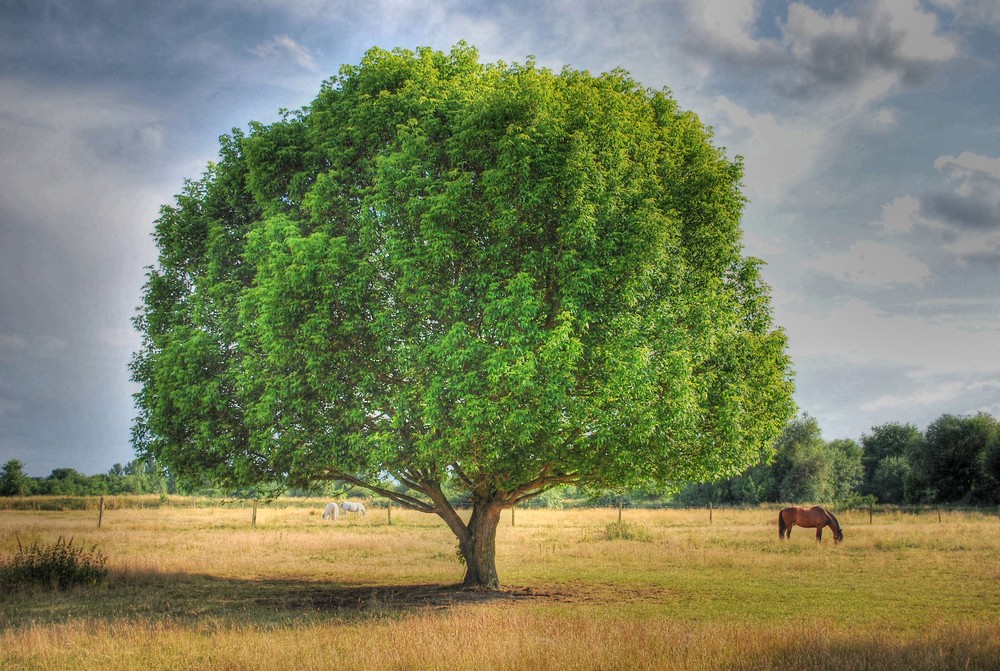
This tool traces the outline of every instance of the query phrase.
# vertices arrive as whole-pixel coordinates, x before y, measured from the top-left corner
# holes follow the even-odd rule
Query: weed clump
[[[644,527],[638,524],[621,521],[617,521],[608,524],[605,529],[605,536],[607,540],[630,540],[647,542],[651,540],[649,533]]]
[[[108,570],[104,567],[107,559],[95,546],[88,548],[73,544],[73,538],[66,542],[61,535],[52,545],[40,545],[37,541],[27,548],[22,546],[18,537],[18,553],[7,560],[0,559],[0,586],[6,590],[34,587],[49,587],[54,590],[65,590],[74,586],[90,586],[99,584],[108,576]]]

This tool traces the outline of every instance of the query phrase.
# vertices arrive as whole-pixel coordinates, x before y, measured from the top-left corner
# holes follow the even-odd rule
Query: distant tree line
[[[249,499],[258,497],[269,498],[280,494],[290,496],[322,496],[333,497],[343,494],[345,487],[343,482],[329,483],[315,490],[261,488],[257,490],[230,491],[208,482],[179,481],[166,469],[146,459],[137,459],[125,465],[117,463],[106,473],[94,475],[86,475],[71,468],[56,468],[46,477],[33,477],[26,474],[24,462],[12,458],[0,468],[0,497],[47,496],[87,496],[145,494],[210,496],[211,497]]]
[[[142,494],[161,494],[174,493],[173,483],[166,473],[149,462],[136,460],[125,465],[115,464],[107,473],[87,476],[71,468],[56,468],[46,477],[30,477],[24,471],[24,463],[16,459],[10,459],[0,469],[0,496],[84,496]]]
[[[1000,503],[1000,423],[988,413],[970,416],[942,415],[922,432],[912,425],[893,422],[874,427],[857,442],[849,439],[823,440],[817,421],[806,413],[790,422],[776,444],[773,456],[739,476],[713,483],[686,486],[678,496],[681,502],[691,503],[844,502],[860,499],[874,502],[898,504],[952,503],[973,505]]]
[[[772,502],[849,502],[858,500],[894,504],[953,503],[975,505],[1000,503],[1000,422],[987,413],[970,416],[942,415],[922,432],[912,425],[893,422],[874,427],[857,442],[849,439],[823,440],[817,420],[805,413],[790,422],[778,440],[772,456],[738,476],[712,483],[687,485],[672,500],[684,504],[752,504]],[[126,465],[116,464],[105,474],[87,476],[67,467],[56,469],[46,478],[27,477],[22,461],[11,459],[0,470],[0,496],[86,496],[132,494],[193,494],[252,498],[255,494],[223,492],[207,484],[177,483],[165,470],[146,460],[135,460]],[[619,500],[647,504],[664,498],[655,491],[582,492],[558,488],[530,503],[536,506],[562,506],[564,499],[582,499],[600,505]],[[287,491],[294,496],[343,494],[344,483],[330,483],[325,491]]]

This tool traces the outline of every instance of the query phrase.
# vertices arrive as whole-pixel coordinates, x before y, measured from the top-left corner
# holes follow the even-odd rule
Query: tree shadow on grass
[[[81,618],[110,621],[123,619],[176,623],[210,621],[217,625],[241,625],[276,626],[335,618],[341,621],[394,617],[417,611],[449,608],[466,604],[487,604],[547,597],[529,588],[509,588],[494,592],[463,589],[460,585],[431,584],[399,585],[350,584],[291,578],[240,579],[182,573],[131,572],[126,575],[112,574],[106,584],[94,587],[78,587],[63,591],[29,587],[0,595],[0,631],[29,625],[56,624]]]

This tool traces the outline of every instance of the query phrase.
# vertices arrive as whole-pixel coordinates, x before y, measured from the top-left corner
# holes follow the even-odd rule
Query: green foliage
[[[15,459],[8,462],[0,474],[0,496],[27,496],[31,495],[69,497],[157,493],[164,494],[173,492],[169,477],[153,463],[145,459],[138,459],[125,465],[115,464],[108,473],[89,476],[70,468],[58,468],[53,470],[49,476],[42,478],[29,477],[23,473],[23,464]]]
[[[836,439],[826,443],[827,459],[830,465],[828,480],[832,493],[831,499],[836,501],[845,500],[852,496],[863,482],[864,471],[862,459],[863,451],[860,445],[852,439]]]
[[[907,482],[911,480],[911,465],[904,454],[884,457],[878,464],[868,484],[866,490],[879,501],[885,503],[901,503],[911,499],[907,495]]]
[[[597,77],[567,68],[557,73],[528,64],[481,64],[474,49],[462,43],[449,52],[374,49],[326,83],[311,105],[270,125],[255,123],[222,139],[221,159],[163,210],[156,224],[159,263],[150,272],[136,325],[144,340],[131,365],[139,414],[132,433],[136,449],[167,465],[179,478],[247,489],[265,481],[304,487],[321,480],[345,480],[443,517],[459,535],[466,526],[449,507],[445,488],[460,489],[476,508],[516,505],[562,483],[608,486],[666,485],[739,473],[766,453],[794,410],[786,337],[771,322],[768,289],[760,280],[758,260],[741,256],[741,164],[727,159],[695,115],[682,110],[666,92],[643,89],[621,70]]]
[[[155,229],[160,261],[150,274],[138,325],[145,341],[132,366],[140,412],[134,433],[136,448],[166,462],[182,477],[209,477],[241,486],[271,479],[299,483],[348,475],[376,487],[380,473],[411,483],[414,496],[449,478],[507,502],[563,482],[615,483],[674,482],[740,472],[768,448],[792,410],[790,372],[784,335],[771,324],[767,289],[759,280],[757,260],[740,258],[741,168],[711,144],[709,131],[664,92],[642,89],[622,71],[596,77],[568,69],[558,74],[529,64],[480,64],[475,50],[463,44],[449,53],[374,50],[327,83],[312,105],[271,125],[256,124],[223,139],[221,160],[163,211]]]
[[[974,416],[960,417],[948,414],[942,416],[927,428],[924,440],[911,446],[908,456],[911,468],[910,488],[933,501],[973,503],[998,500],[1000,489],[989,467],[1000,443],[1000,423],[989,414],[981,413]]]
[[[906,494],[905,482],[912,481],[909,456],[923,442],[923,435],[914,425],[889,422],[872,428],[871,433],[863,435],[861,439],[863,454],[864,479],[861,487],[862,491],[876,496],[880,502],[899,503],[913,499]]]
[[[525,500],[519,504],[519,508],[539,508],[560,509],[566,506],[566,489],[563,487],[553,487],[530,499]]]
[[[755,465],[736,477],[724,479],[714,483],[690,486],[679,494],[679,501],[695,504],[716,503],[720,504],[774,502],[828,502],[849,500],[856,492],[863,479],[862,448],[852,440],[842,439],[824,442],[817,420],[806,413],[790,422],[776,442],[772,459]]]
[[[5,464],[0,472],[0,496],[25,496],[31,493],[32,489],[32,481],[23,471],[24,463],[16,459],[11,459]]]
[[[831,470],[817,420],[805,414],[788,424],[776,445],[776,454],[772,464],[769,501],[825,501],[833,493],[829,483]]]
[[[63,590],[76,586],[91,586],[99,584],[107,577],[106,558],[95,546],[88,548],[73,545],[73,538],[66,542],[61,536],[51,545],[40,545],[37,541],[25,549],[18,539],[18,552],[6,561],[0,562],[0,586],[7,590],[40,587]]]

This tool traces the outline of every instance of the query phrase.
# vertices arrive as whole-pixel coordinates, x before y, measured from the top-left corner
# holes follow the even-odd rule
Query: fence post
[[[620,498],[618,504],[618,522],[621,522],[622,518],[622,514],[623,502]]]
[[[392,503],[391,499],[387,499],[387,521],[389,526],[393,525],[392,524]]]
[[[511,523],[512,527],[515,526],[515,507],[517,506],[512,505],[511,508]]]
[[[873,504],[869,502],[869,511],[868,509],[869,515],[869,524],[872,525],[873,521]]]
[[[252,528],[256,528],[256,523],[257,511],[258,501],[255,497],[252,511],[251,526]]]
[[[100,498],[99,511],[98,528],[101,528],[102,524],[104,508],[104,504],[105,502],[103,494]]]

